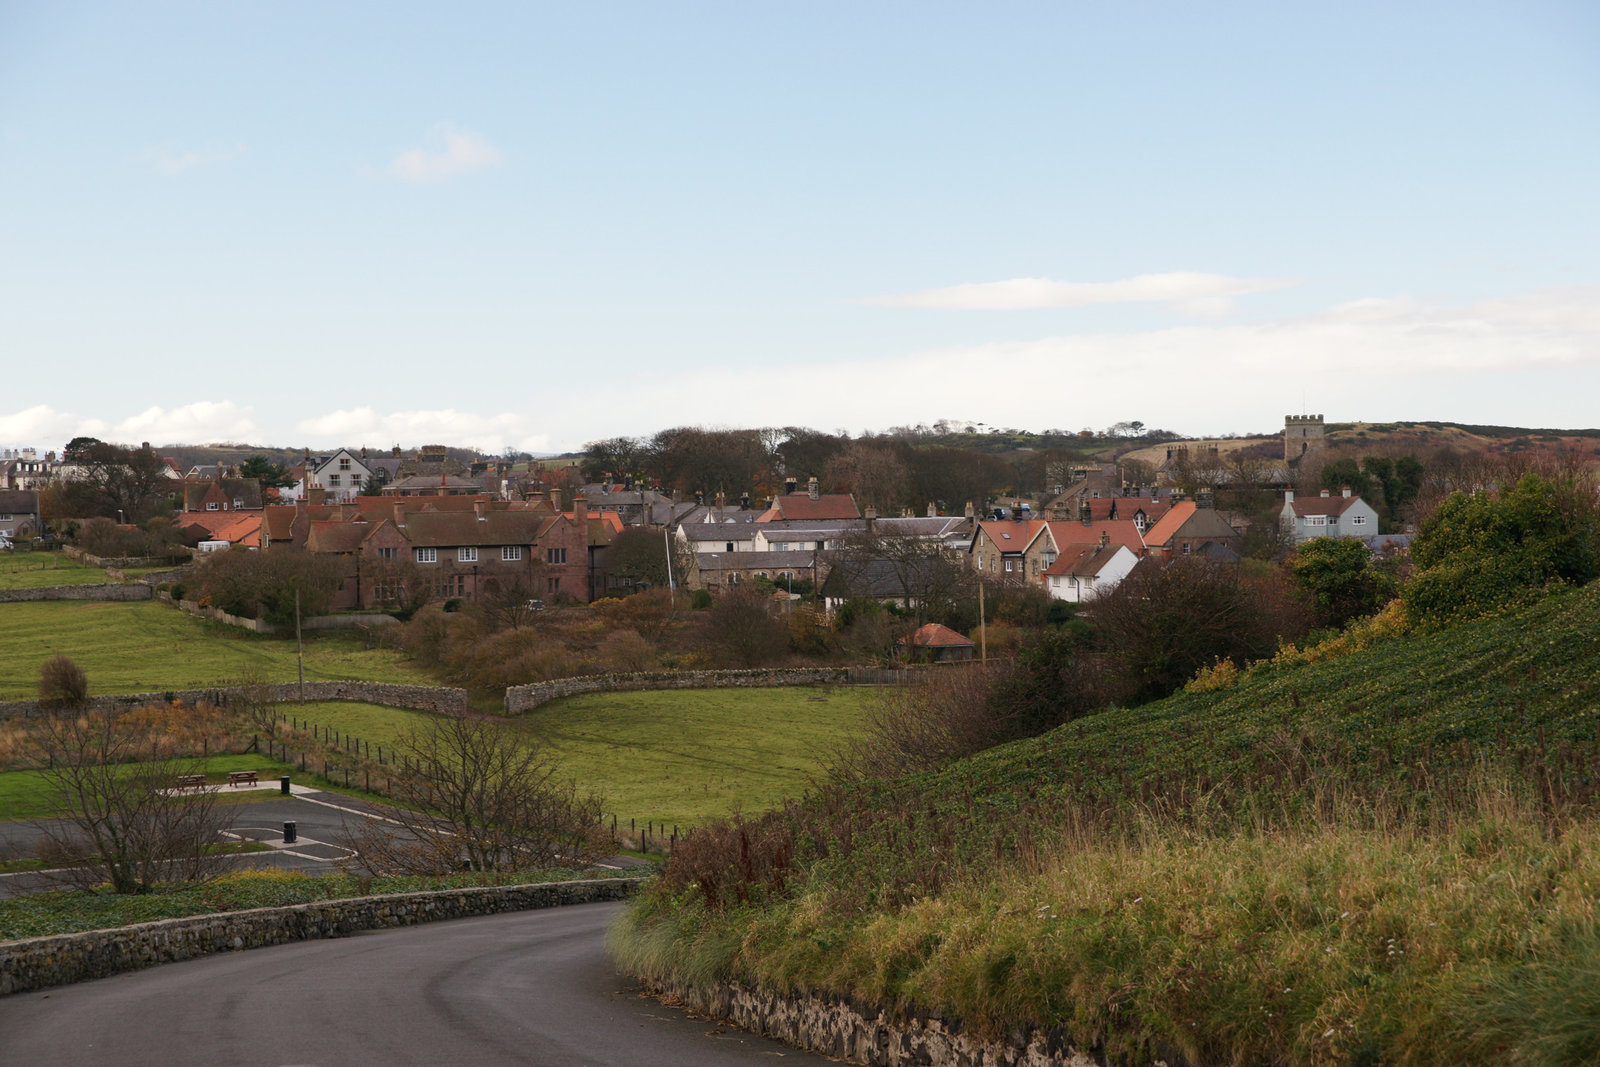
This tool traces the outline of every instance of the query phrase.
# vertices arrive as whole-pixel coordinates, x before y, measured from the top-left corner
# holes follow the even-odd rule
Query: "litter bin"
[[[297,842],[297,826],[295,821],[285,821],[283,825],[283,843],[290,844]]]
[[[290,783],[290,776],[285,775],[280,777],[280,788],[281,794],[286,796],[291,794]]]

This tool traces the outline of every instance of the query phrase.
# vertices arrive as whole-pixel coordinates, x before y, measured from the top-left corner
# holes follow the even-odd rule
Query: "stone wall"
[[[174,601],[167,592],[156,593],[157,598],[173,603],[186,613],[266,635],[282,632],[293,633],[293,626],[280,626],[261,619],[253,619],[235,616],[213,607],[203,607],[196,602],[186,600]],[[308,631],[373,628],[397,624],[399,620],[390,615],[377,613],[310,616],[302,620],[302,631]]]
[[[304,699],[308,701],[345,700],[448,714],[460,714],[469,711],[466,689],[358,681],[313,681],[304,684]],[[176,700],[194,703],[226,704],[232,695],[238,694],[275,703],[293,703],[300,700],[301,688],[296,682],[244,687],[215,687],[207,689],[112,695],[91,697],[90,706],[104,710],[170,703]],[[38,715],[41,710],[37,701],[0,701],[0,719]]]
[[[907,681],[920,672],[848,668],[791,668],[780,669],[684,671],[582,676],[507,688],[504,707],[508,714],[519,714],[568,696],[597,692],[722,688],[769,688],[791,686],[858,685],[887,685]]]
[[[256,948],[302,940],[339,937],[367,930],[415,925],[427,922],[588,902],[620,900],[633,895],[642,879],[622,878],[515,886],[485,887],[358,898],[160,921],[116,929],[0,943],[0,995],[26,992],[215,953]]]
[[[101,557],[91,554],[76,546],[68,545],[61,548],[62,553],[69,558],[93,567],[116,567],[120,568],[160,566],[173,563],[173,559],[166,557]],[[192,557],[193,550],[185,549],[181,550]]]
[[[1093,1067],[1103,1062],[1089,1051],[1074,1047],[1063,1032],[1015,1034],[1007,1041],[990,1041],[967,1035],[937,1019],[892,1020],[883,1012],[813,995],[782,995],[722,982],[709,991],[687,986],[646,985],[653,993],[744,1029],[848,1062],[893,1067],[920,1065],[939,1067]],[[1156,1063],[1179,1067],[1184,1061],[1170,1054]]]
[[[130,584],[86,584],[0,590],[0,603],[68,600],[91,601],[141,601],[150,600],[154,593],[149,584],[134,583]]]

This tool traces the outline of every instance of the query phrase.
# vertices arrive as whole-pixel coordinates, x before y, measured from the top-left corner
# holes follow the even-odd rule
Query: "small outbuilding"
[[[927,623],[907,637],[901,639],[901,644],[908,646],[911,659],[924,662],[943,662],[972,660],[974,643],[954,630],[937,623]]]

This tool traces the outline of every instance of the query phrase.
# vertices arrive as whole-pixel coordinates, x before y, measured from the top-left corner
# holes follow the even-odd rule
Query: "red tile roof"
[[[813,499],[807,492],[797,492],[778,497],[773,506],[756,521],[792,520],[859,519],[861,515],[852,495],[847,494],[823,494]]]
[[[1072,545],[1098,544],[1103,533],[1109,537],[1111,543],[1127,546],[1136,556],[1143,554],[1148,537],[1141,537],[1137,526],[1131,518],[1096,522],[1086,525],[1081,522],[1053,521],[1048,524],[1050,535],[1059,553],[1064,554]]]
[[[902,638],[902,643],[908,642],[916,647],[962,647],[971,648],[975,643],[951,629],[940,624],[931,622],[922,626],[906,638]]]

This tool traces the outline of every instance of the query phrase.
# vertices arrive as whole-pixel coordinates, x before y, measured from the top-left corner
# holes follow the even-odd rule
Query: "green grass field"
[[[594,694],[566,699],[538,709],[523,718],[532,731],[555,750],[566,772],[602,793],[625,829],[629,818],[688,827],[711,817],[737,812],[756,813],[803,793],[832,747],[859,727],[874,689],[844,688],[723,689]]]
[[[0,773],[0,821],[44,818],[59,814],[58,795],[43,771],[19,770]],[[213,783],[226,782],[226,772],[237,770],[257,770],[264,782],[279,774],[290,773],[299,776],[299,772],[279,762],[257,754],[212,756],[202,761],[202,768]],[[245,803],[268,799],[279,794],[263,792],[220,794],[222,802]]]
[[[707,819],[736,812],[757,813],[802,793],[831,748],[856,729],[875,690],[854,688],[789,688],[738,690],[700,690],[599,694],[573,698],[543,707],[519,720],[554,751],[564,774],[601,793],[623,829],[631,818],[687,828]],[[321,702],[283,706],[284,713],[389,749],[407,729],[427,722],[428,714],[353,702]]]
[[[0,589],[40,588],[50,586],[112,583],[104,570],[79,563],[58,552],[22,552],[12,551],[0,553]]]
[[[294,641],[264,636],[194,618],[158,602],[43,602],[0,605],[0,699],[25,699],[36,694],[40,667],[51,656],[64,653],[86,670],[92,695],[199,688],[250,679],[288,683],[297,677]],[[356,679],[413,684],[438,684],[428,674],[393,649],[366,649],[353,634],[333,633],[306,638],[306,680]]]

